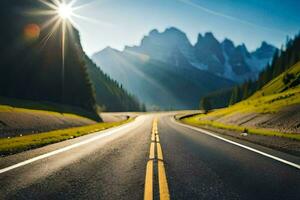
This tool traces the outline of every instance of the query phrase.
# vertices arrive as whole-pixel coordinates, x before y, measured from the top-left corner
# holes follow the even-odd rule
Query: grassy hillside
[[[250,133],[268,135],[273,135],[297,139],[300,140],[300,134],[296,134],[299,128],[300,120],[297,116],[300,110],[297,111],[300,100],[300,61],[298,63],[265,85],[263,88],[247,99],[229,107],[215,110],[207,114],[203,114],[182,120],[187,123],[201,125],[208,125],[220,128],[242,131],[246,128]],[[283,119],[278,120],[278,124],[273,124],[273,127],[279,127],[277,130],[274,128],[261,128],[260,125],[265,123],[269,120],[275,120],[271,118],[280,118],[281,113],[284,113]],[[290,130],[296,130],[295,132],[289,131],[280,131],[280,127],[281,125],[283,128],[285,123],[291,123],[292,120],[296,127],[290,127]],[[254,121],[256,120],[260,122],[255,125],[255,123],[249,126],[246,124],[252,124],[248,122]],[[287,110],[290,107],[294,109],[283,112],[283,110]],[[258,120],[263,118],[266,121]]]
[[[300,92],[300,61],[289,69],[268,83],[260,90],[248,99],[252,100],[256,98],[261,98],[265,96],[278,94],[288,92],[288,93],[292,93],[296,95]]]

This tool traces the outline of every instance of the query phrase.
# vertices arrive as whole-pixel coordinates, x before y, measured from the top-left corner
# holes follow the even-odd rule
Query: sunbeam
[[[47,33],[47,34],[42,40],[42,47],[43,49],[46,45],[48,41],[51,37],[58,29],[60,25],[60,21],[55,21],[55,23],[53,27],[51,29],[49,33]]]
[[[43,24],[41,26],[42,31],[43,30],[47,28],[53,24],[57,22],[59,23],[60,22],[59,17],[60,16],[56,16],[47,21]]]

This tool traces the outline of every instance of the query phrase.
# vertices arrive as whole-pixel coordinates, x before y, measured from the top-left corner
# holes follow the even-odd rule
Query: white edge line
[[[60,153],[65,152],[83,145],[90,143],[94,141],[110,135],[114,134],[114,133],[126,128],[131,125],[133,124],[129,123],[128,124],[121,126],[111,130],[106,130],[95,132],[96,133],[104,132],[102,134],[98,135],[80,142],[67,146],[39,156],[26,160],[8,167],[6,167],[2,169],[0,169],[0,174],[4,173],[17,168],[27,165],[36,161],[50,157],[56,155]]]
[[[171,117],[173,122],[174,122],[181,126],[192,129],[205,134],[221,140],[232,144],[248,150],[262,155],[278,161],[296,168],[299,169],[300,169],[300,165],[297,164],[283,159],[266,153],[256,149],[250,147],[224,138],[206,130],[196,127],[195,127],[188,125],[182,123],[175,120],[174,117]]]

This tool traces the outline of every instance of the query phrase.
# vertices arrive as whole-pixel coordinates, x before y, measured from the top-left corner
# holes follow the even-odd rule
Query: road
[[[219,138],[208,135],[198,130],[183,126],[174,121],[170,114],[163,113],[161,114],[150,114],[139,116],[135,121],[120,127],[51,145],[41,148],[6,157],[0,159],[0,199],[119,199],[133,200],[142,199],[208,199],[288,199],[300,199],[300,172],[299,168],[300,158],[232,138],[224,138],[235,143],[227,142]],[[276,160],[276,158],[280,158],[291,163],[295,166]],[[254,153],[253,149],[259,151]],[[267,154],[262,156],[261,152]]]

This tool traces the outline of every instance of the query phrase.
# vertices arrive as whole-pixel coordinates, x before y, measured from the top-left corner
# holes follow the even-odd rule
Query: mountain
[[[255,80],[249,80],[245,82],[230,89],[223,90],[217,91],[208,95],[203,97],[202,101],[209,102],[210,108],[219,108],[228,106],[238,102],[247,98],[252,95],[257,91],[263,88],[266,83],[267,83],[282,73],[287,70],[299,61],[300,61],[300,33],[294,37],[296,38],[291,39],[286,43],[285,48],[280,51],[276,51],[274,55],[271,63],[261,70],[259,74]],[[273,54],[270,46],[263,42],[262,46],[252,53],[254,57],[262,59],[266,59]]]
[[[192,46],[185,33],[178,29],[173,27],[171,27],[160,33],[156,29],[151,31],[148,35],[143,38],[139,46],[127,47],[124,49],[126,50],[148,55],[153,59],[157,60],[177,66],[180,65],[179,61],[184,61],[197,68],[208,71],[218,76],[232,80],[236,82],[242,82],[246,80],[255,78],[258,74],[271,60],[276,49],[275,47],[262,41],[262,45],[253,52],[249,52],[244,44],[236,46],[234,44],[231,40],[226,39],[222,42],[218,41],[211,32],[206,33],[203,35],[199,34],[196,44]]]
[[[89,69],[90,61],[85,54],[81,46],[79,34],[77,30],[69,24],[65,42],[65,49],[64,64],[63,66],[62,47],[62,25],[58,26],[56,31],[52,31],[54,27],[54,23],[50,24],[48,22],[52,16],[29,14],[33,12],[46,10],[50,9],[39,1],[27,0],[5,0],[0,3],[1,16],[0,21],[2,25],[0,41],[0,96],[11,98],[28,100],[40,102],[51,102],[83,109],[89,112],[94,119],[99,119],[94,91],[96,91],[99,83],[107,85],[101,91],[101,93],[96,93],[97,102],[101,102],[100,106],[111,109],[115,107],[119,107],[121,112],[127,108],[120,105],[123,99],[130,101],[126,93],[117,83],[113,81],[101,72],[98,72],[99,76],[97,79],[103,82],[90,79]],[[106,101],[107,96],[110,96],[110,101]],[[115,97],[118,101],[112,101]],[[103,98],[103,101],[98,100]]]
[[[182,52],[179,48],[175,48],[169,58],[176,57],[176,61],[172,64],[166,60],[164,62],[158,59],[163,54],[168,52],[162,51],[152,51],[150,56],[141,52],[147,51],[143,49],[134,50],[134,48],[127,48],[123,51],[119,51],[111,48],[106,48],[92,57],[95,62],[100,66],[103,71],[116,80],[127,89],[130,93],[134,94],[137,98],[146,104],[148,110],[165,109],[194,109],[198,107],[200,97],[223,86],[223,88],[232,86],[234,83],[228,80],[217,76],[206,71],[197,69],[190,64]],[[169,45],[165,45],[163,48],[167,49]],[[164,44],[158,42],[158,46]],[[152,58],[153,55],[156,59]]]
[[[207,70],[215,74],[232,80],[236,82],[242,82],[249,79],[253,79],[257,77],[258,73],[270,62],[276,50],[274,46],[270,45],[265,42],[262,42],[262,45],[253,52],[249,52],[246,46],[243,44],[235,46],[232,40],[226,39],[222,42],[220,42],[215,38],[213,34],[209,32],[203,35],[199,34],[198,39],[195,45],[195,54],[199,62],[203,65],[207,67]]]
[[[225,57],[223,54],[222,46],[220,44],[213,35],[212,33],[207,33],[203,36],[199,33],[198,38],[196,45],[195,43],[195,55],[197,58],[199,62],[200,62],[207,67],[207,70],[213,73],[218,74],[223,74],[225,70],[224,66],[225,62]]]
[[[248,79],[254,79],[257,75],[271,59],[276,48],[264,42],[255,52],[249,52],[244,44],[236,46],[231,40],[227,39],[220,43],[211,32],[203,35],[199,34],[198,39],[195,45],[191,44],[186,34],[177,28],[171,27],[162,32],[155,29],[149,32],[141,41],[140,45],[134,46],[126,46],[122,52],[109,47],[97,53],[92,56],[93,61],[106,73],[122,85],[149,107],[167,109],[173,108],[187,109],[196,108],[199,103],[199,98],[218,89],[224,89]]]
[[[176,62],[178,58],[179,60],[182,55],[187,61],[192,62],[196,62],[192,45],[190,43],[185,33],[184,33],[174,27],[166,29],[164,33],[159,33],[156,29],[151,31],[150,31],[149,35],[144,37],[141,42],[141,46],[128,47],[127,46],[125,50],[139,53],[144,54],[149,56],[153,59],[172,64],[176,66],[180,64]],[[175,55],[180,51],[181,55]]]
[[[273,57],[275,52],[274,49],[274,47],[265,42],[262,42],[261,46],[255,50],[252,54],[255,58],[260,59],[270,59],[270,57]]]

